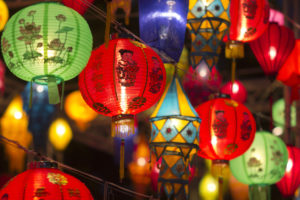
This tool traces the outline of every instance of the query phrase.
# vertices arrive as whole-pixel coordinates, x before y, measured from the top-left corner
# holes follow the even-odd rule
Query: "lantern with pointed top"
[[[167,87],[155,110],[151,116],[152,129],[150,143],[150,147],[152,151],[156,156],[157,160],[162,159],[161,164],[158,182],[158,188],[163,189],[169,200],[173,195],[175,200],[176,199],[188,198],[189,193],[188,189],[189,173],[189,164],[192,158],[196,153],[198,148],[199,138],[198,134],[201,120],[186,96],[180,83],[177,77],[174,76],[173,79]]]

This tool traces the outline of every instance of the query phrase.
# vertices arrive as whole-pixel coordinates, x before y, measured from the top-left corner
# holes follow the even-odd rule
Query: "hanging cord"
[[[236,58],[233,58],[232,61],[231,77],[232,85],[235,81],[236,75]]]
[[[218,185],[219,189],[218,200],[223,200],[223,177],[219,176],[218,179]]]
[[[108,46],[110,33],[111,17],[111,0],[106,0],[106,3],[107,7],[106,5],[107,13],[106,19],[105,34],[105,47],[107,48]]]
[[[126,188],[113,183],[102,179],[93,175],[81,171],[59,162],[48,157],[40,154],[32,150],[30,150],[25,147],[21,145],[16,141],[9,139],[4,136],[0,134],[0,140],[14,147],[22,150],[26,153],[34,156],[35,157],[39,157],[41,161],[42,160],[53,162],[57,164],[60,167],[67,170],[71,171],[76,174],[86,178],[103,184],[104,182],[104,186],[106,183],[107,185],[124,193],[130,195],[134,195],[148,199],[153,199],[153,196],[151,196],[139,193]]]

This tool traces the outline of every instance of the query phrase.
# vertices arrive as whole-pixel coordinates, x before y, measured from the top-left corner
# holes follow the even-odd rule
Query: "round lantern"
[[[89,107],[83,99],[79,90],[78,90],[69,94],[66,99],[65,104],[65,109],[66,113],[70,118],[74,120],[81,131],[83,131],[86,129],[87,125],[88,122],[96,118],[97,114],[96,112]]]
[[[275,124],[276,125],[283,127],[285,123],[285,100],[283,99],[278,99],[272,106],[272,117]],[[296,126],[296,108],[294,103],[292,104],[291,105],[291,125],[292,127]]]
[[[239,81],[233,81],[235,82],[229,81],[231,82],[227,82],[221,89],[221,93],[229,95],[231,98],[232,99],[240,103],[244,103],[246,101],[247,97],[247,93],[246,89],[243,84]]]
[[[77,11],[79,14],[84,15],[84,14],[90,6],[92,3],[93,5],[94,0],[83,0],[85,1],[79,0],[62,0],[62,3],[66,6],[71,8]]]
[[[9,11],[7,6],[5,2],[6,1],[0,0],[0,31],[2,31],[9,17]]]
[[[160,58],[152,49],[145,45],[129,39],[118,39],[109,41],[107,49],[104,45],[93,51],[92,55],[88,64],[79,77],[79,87],[83,98],[90,107],[100,114],[112,117],[112,135],[123,137],[134,133],[134,115],[149,108],[157,102],[163,93],[165,85],[166,75],[163,64]]]
[[[62,119],[63,118],[58,118],[52,123],[49,129],[49,139],[51,143],[57,150],[62,151],[65,149],[71,140],[72,138],[72,132],[71,128],[66,120]]]
[[[296,42],[295,46],[293,50],[282,67],[279,71],[278,73],[277,80],[278,80],[284,83],[285,85],[293,87],[296,86],[300,86],[300,67],[299,69],[300,63],[300,39],[297,39]]]
[[[204,200],[216,200],[218,196],[218,182],[212,175],[208,174],[206,174],[202,179],[199,184],[199,190],[198,188],[199,194],[199,196]]]
[[[283,65],[286,60],[292,51],[295,45],[295,39],[293,31],[283,26],[279,26],[277,23],[271,22],[266,31],[256,40],[249,43],[251,48],[259,63],[266,75],[275,76],[276,74]]]
[[[285,172],[286,167],[288,160],[288,154],[286,146],[280,138],[275,136],[270,133],[264,131],[256,132],[255,138],[250,148],[241,156],[235,159],[230,161],[230,168],[232,173],[237,180],[243,183],[250,185],[249,192],[250,196],[250,200],[266,199],[268,191],[267,185],[273,184],[280,180],[283,176]]]
[[[11,199],[18,200],[22,199],[23,200],[42,199],[46,200],[55,199],[77,199],[94,200],[88,189],[83,183],[74,177],[63,172],[58,169],[56,164],[48,162],[33,162],[29,164],[29,169],[11,179],[6,186],[3,187],[0,192],[0,200],[7,200]]]
[[[79,74],[85,66],[89,58],[92,48],[92,36],[88,25],[84,18],[75,11],[58,3],[50,2],[43,2],[24,8],[10,18],[3,33],[1,40],[2,42],[2,53],[7,66],[12,73],[21,79],[34,82],[39,84],[48,85],[49,97],[49,103],[53,104],[60,103],[57,85],[58,84],[73,78]]]
[[[288,160],[286,168],[285,173],[281,180],[278,182],[276,184],[282,195],[286,197],[291,196],[293,196],[300,184],[300,162],[299,158],[300,154],[300,149],[296,147],[291,146],[287,146],[288,154]]]

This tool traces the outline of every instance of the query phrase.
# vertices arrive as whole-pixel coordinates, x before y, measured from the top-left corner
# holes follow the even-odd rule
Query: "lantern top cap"
[[[28,169],[35,169],[50,168],[58,169],[58,164],[54,162],[46,161],[32,161],[34,162],[30,162],[28,165]]]

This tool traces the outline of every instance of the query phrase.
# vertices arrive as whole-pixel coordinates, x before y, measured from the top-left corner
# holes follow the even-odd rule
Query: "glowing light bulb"
[[[217,137],[216,136],[212,136],[211,144],[214,146],[216,146],[217,142]]]
[[[205,77],[206,77],[208,73],[207,74],[207,69],[206,71],[203,67],[202,70],[201,68],[199,73],[200,77],[204,78]]]
[[[277,54],[277,51],[275,47],[271,46],[269,51],[269,55],[271,60],[274,60]]]
[[[38,91],[36,92],[42,93],[44,91],[44,87],[42,85],[38,85],[36,89]]]
[[[59,136],[61,136],[65,134],[66,130],[64,126],[63,125],[59,125],[56,127],[56,131]]]
[[[239,87],[237,83],[233,83],[232,90],[233,93],[237,93],[239,91]]]
[[[214,192],[216,189],[216,184],[214,183],[209,183],[207,186],[207,190],[210,192]]]
[[[286,172],[290,172],[293,166],[293,162],[292,159],[289,158],[288,161],[286,168]]]
[[[142,157],[141,157],[137,159],[137,164],[142,167],[146,165],[146,159]]]
[[[281,127],[275,127],[272,131],[272,132],[275,136],[279,136],[283,134],[283,128]]]
[[[14,112],[14,118],[17,119],[21,119],[22,117],[22,112],[18,111]]]

